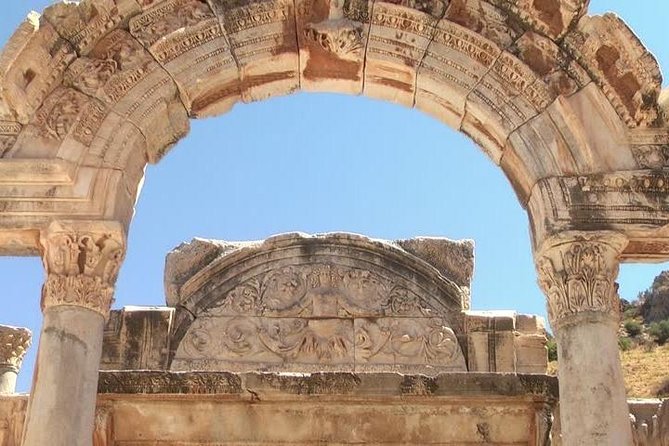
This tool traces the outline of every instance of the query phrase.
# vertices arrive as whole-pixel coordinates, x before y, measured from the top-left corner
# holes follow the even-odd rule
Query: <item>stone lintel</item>
[[[395,373],[246,373],[212,372],[129,371],[100,371],[98,393],[105,394],[200,395],[204,394],[240,396],[248,399],[250,393],[258,395],[262,398],[279,399],[285,398],[302,399],[312,395],[336,396],[348,399],[364,399],[372,397],[393,397],[412,396],[435,397],[473,397],[488,398],[494,395],[509,397],[527,397],[554,402],[558,396],[557,378],[545,375],[506,374],[492,373],[447,373],[429,377],[422,375],[406,375]]]

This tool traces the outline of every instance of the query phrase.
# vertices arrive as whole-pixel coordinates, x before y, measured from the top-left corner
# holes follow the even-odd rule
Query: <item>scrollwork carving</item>
[[[362,319],[356,320],[355,339],[356,360],[370,364],[378,363],[387,364],[421,364],[437,366],[447,366],[452,364],[460,350],[456,336],[452,329],[439,319],[427,318],[384,318],[379,320]]]
[[[290,266],[271,271],[243,282],[227,293],[226,297],[205,310],[207,315],[286,316],[381,316],[385,315],[412,316],[430,316],[436,311],[420,296],[405,286],[393,283],[373,272],[360,269],[328,264],[312,264],[300,266]]]
[[[29,329],[0,325],[0,372],[3,368],[7,368],[17,373],[21,367],[22,361],[31,343],[32,335]]]
[[[42,290],[42,309],[62,305],[70,305],[84,307],[100,313],[106,318],[113,299],[114,284],[125,253],[125,245],[122,228],[115,224],[106,225],[95,223],[88,225],[77,223],[68,228],[53,222],[42,240],[44,251],[44,262],[47,269],[47,278]]]
[[[571,316],[586,312],[595,312],[617,319],[620,311],[616,280],[619,264],[618,258],[626,244],[626,237],[615,233],[565,235],[564,239],[544,248],[537,257],[537,268],[539,276],[539,284],[547,296],[549,318],[553,327],[558,326]]]

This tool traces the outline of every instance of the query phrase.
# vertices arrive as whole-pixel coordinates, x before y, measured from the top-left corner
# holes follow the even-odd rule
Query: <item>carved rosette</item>
[[[25,355],[31,343],[32,335],[31,331],[25,328],[14,327],[10,326],[0,325],[0,372],[8,370],[18,373]]]
[[[595,233],[569,233],[552,240],[552,244],[547,242],[537,254],[536,261],[540,286],[546,294],[549,318],[552,326],[556,328],[570,320],[572,316],[583,313],[597,313],[618,320],[620,316],[620,308],[616,280],[619,268],[619,257],[628,242],[624,235],[608,232],[597,232]]]
[[[47,274],[47,278],[42,290],[42,307],[43,311],[51,307],[65,305],[83,307],[97,312],[107,318],[113,299],[114,286],[125,252],[125,242],[124,231],[120,224],[113,222],[73,222],[67,225],[56,222],[51,225],[42,238],[43,258]]]

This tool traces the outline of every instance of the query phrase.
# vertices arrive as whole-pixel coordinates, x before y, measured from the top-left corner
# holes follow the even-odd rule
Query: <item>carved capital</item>
[[[18,373],[25,355],[31,343],[32,334],[29,329],[9,326],[0,325],[0,372],[8,369]]]
[[[593,313],[618,320],[620,316],[620,308],[616,280],[619,269],[619,257],[628,243],[623,235],[612,232],[568,232],[547,241],[536,254],[536,263],[539,284],[546,295],[549,319],[554,329],[568,322],[576,315],[584,313]]]
[[[125,239],[123,227],[117,222],[96,221],[96,222],[53,222],[42,236],[43,260],[47,273],[47,278],[42,290],[42,309],[64,305],[83,307],[97,312],[107,318],[113,299],[114,286],[125,252]]]

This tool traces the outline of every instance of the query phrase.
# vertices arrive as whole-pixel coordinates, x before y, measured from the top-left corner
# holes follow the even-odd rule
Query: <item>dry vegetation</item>
[[[627,393],[629,397],[646,398],[653,398],[661,396],[665,397],[669,396],[669,344],[649,349],[643,346],[635,347],[627,351],[622,351],[621,356],[626,386]],[[549,374],[557,374],[557,361],[549,362],[548,371]],[[663,386],[665,391],[658,393]]]

